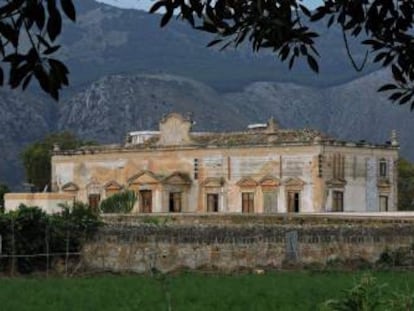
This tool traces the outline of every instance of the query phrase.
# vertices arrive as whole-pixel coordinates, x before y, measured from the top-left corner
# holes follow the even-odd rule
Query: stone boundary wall
[[[414,241],[414,225],[406,223],[384,223],[364,224],[347,222],[343,224],[313,225],[306,224],[266,225],[222,225],[140,224],[129,225],[123,224],[107,224],[91,239],[83,247],[83,260],[87,268],[92,270],[120,272],[127,271],[142,273],[156,270],[167,272],[183,269],[233,271],[244,269],[278,269],[293,266],[312,266],[323,267],[337,262],[346,263],[358,262],[373,264],[379,259],[382,253],[403,247],[411,249]]]

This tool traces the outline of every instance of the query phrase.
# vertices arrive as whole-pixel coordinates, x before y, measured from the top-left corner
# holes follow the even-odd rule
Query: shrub
[[[137,200],[137,196],[135,192],[130,190],[126,190],[115,194],[107,198],[101,202],[100,206],[100,210],[104,213],[129,213],[133,208]]]
[[[45,259],[47,254],[73,252],[80,252],[83,240],[95,232],[100,224],[98,216],[92,213],[88,206],[76,202],[73,207],[64,207],[62,212],[57,214],[49,215],[37,207],[29,207],[22,205],[15,211],[0,215],[0,234],[2,237],[2,250],[4,254],[13,255],[19,255],[17,259],[10,257],[0,258],[0,270],[5,270],[9,269],[14,265],[18,272],[23,273],[45,270],[49,261]],[[27,257],[21,256],[20,255],[28,255]]]
[[[361,277],[361,281],[350,289],[345,291],[345,297],[341,299],[330,299],[324,303],[324,310],[339,311],[368,311],[385,310],[382,308],[385,303],[382,297],[383,289],[386,285],[384,284],[378,284],[375,278],[368,274]]]

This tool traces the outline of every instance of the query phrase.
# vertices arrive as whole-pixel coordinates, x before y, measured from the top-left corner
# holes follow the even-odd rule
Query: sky
[[[156,0],[96,0],[96,1],[105,3],[122,8],[132,8],[137,9],[148,10],[154,2]],[[310,8],[314,8],[317,4],[321,2],[321,0],[304,0],[304,3],[308,5]]]

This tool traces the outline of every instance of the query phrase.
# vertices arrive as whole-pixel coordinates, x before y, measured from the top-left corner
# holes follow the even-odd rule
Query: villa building
[[[272,118],[267,124],[250,125],[246,131],[221,133],[191,132],[193,120],[172,112],[159,122],[159,131],[130,132],[124,145],[89,146],[69,151],[62,151],[56,146],[52,160],[52,192],[71,195],[78,200],[89,203],[93,207],[97,207],[100,201],[126,188],[137,192],[138,200],[133,212],[140,213],[179,212],[257,213],[302,212],[356,212],[395,211],[397,207],[397,175],[398,143],[394,134],[390,142],[380,145],[339,141],[313,130],[305,129],[301,130],[281,129]]]

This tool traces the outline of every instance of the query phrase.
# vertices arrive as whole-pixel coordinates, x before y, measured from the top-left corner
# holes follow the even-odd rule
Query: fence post
[[[47,222],[45,228],[45,238],[46,256],[46,277],[48,277],[49,263],[49,222]]]
[[[15,264],[16,256],[15,258],[16,253],[15,248],[15,228],[14,215],[12,215],[11,218],[11,235],[12,233],[11,240],[11,250],[12,254],[11,263],[11,275],[14,276],[15,272]]]
[[[70,236],[69,232],[69,228],[67,228],[66,241],[66,249],[65,266],[65,274],[66,278],[68,274],[68,267],[69,251],[69,236]]]

